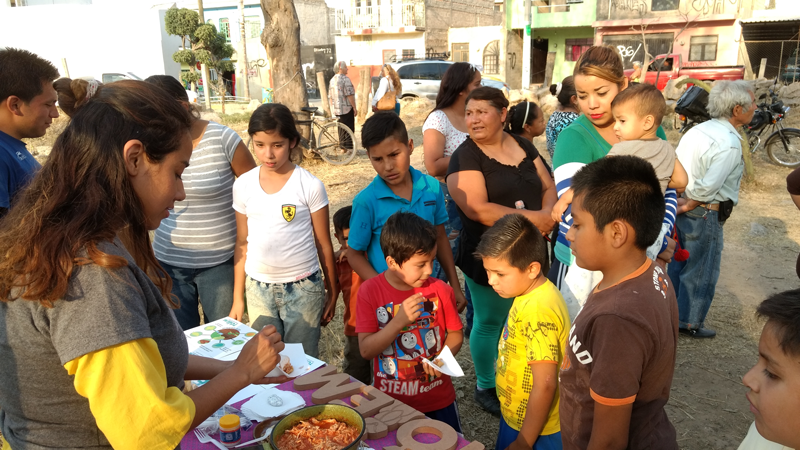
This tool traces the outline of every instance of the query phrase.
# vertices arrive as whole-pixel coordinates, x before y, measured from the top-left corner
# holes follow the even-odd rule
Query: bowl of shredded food
[[[346,406],[338,405],[316,405],[303,408],[288,415],[275,425],[270,436],[270,444],[274,450],[357,450],[363,438],[366,426],[364,418],[354,409]]]

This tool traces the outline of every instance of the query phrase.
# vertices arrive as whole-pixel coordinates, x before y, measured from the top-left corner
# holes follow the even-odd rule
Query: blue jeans
[[[501,416],[499,431],[495,447],[496,450],[504,450],[517,438],[519,431],[515,430],[508,425]],[[563,447],[561,437],[561,433],[557,432],[549,435],[540,435],[535,442],[532,448],[534,450],[561,450]]]
[[[699,207],[677,216],[676,224],[679,244],[690,253],[688,260],[681,262],[675,261],[669,264],[668,275],[672,281],[677,298],[679,310],[679,324],[681,328],[694,329],[703,328],[705,319],[715,294],[715,289],[720,273],[721,255],[723,248],[723,223],[718,222],[718,212]]]
[[[455,401],[448,406],[441,409],[425,413],[426,416],[431,419],[443,422],[449,425],[457,432],[463,434],[460,421],[460,417],[458,411],[457,402]]]
[[[233,282],[234,272],[233,257],[231,259],[219,265],[207,268],[195,269],[178,267],[159,261],[173,282],[171,293],[175,295],[180,301],[180,309],[173,310],[180,325],[184,330],[200,326],[199,304],[203,307],[205,322],[214,321],[229,315],[233,304]]]
[[[247,277],[245,286],[247,307],[253,328],[259,330],[267,325],[274,325],[285,343],[302,343],[305,353],[316,358],[319,354],[320,323],[325,303],[325,289],[320,270],[301,280],[285,283],[264,283]]]

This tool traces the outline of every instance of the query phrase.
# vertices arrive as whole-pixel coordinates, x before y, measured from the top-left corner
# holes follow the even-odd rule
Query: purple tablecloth
[[[181,442],[181,446],[182,450],[211,450],[217,448],[212,444],[201,444],[192,430],[185,436]],[[373,440],[364,440],[365,444],[376,450],[381,450],[386,446],[393,446],[397,445],[396,438],[396,431],[391,431],[387,436],[381,439]],[[302,396],[305,401],[307,406],[313,405],[311,398],[314,390],[298,391],[293,391],[293,381],[289,381],[276,387],[282,390],[295,392]],[[429,434],[420,434],[414,438],[422,443],[433,443],[438,441],[439,437]],[[252,440],[255,427],[255,422],[253,422],[254,426],[247,430],[242,430],[241,436],[242,438],[241,442],[246,442]],[[459,435],[457,450],[465,447],[469,442]],[[233,404],[234,407],[240,408],[249,398]],[[348,397],[342,400],[350,404]],[[217,438],[218,434],[213,437]]]

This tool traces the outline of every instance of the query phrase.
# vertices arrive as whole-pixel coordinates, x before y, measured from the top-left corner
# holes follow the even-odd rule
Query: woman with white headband
[[[558,98],[559,104],[557,110],[551,115],[546,127],[547,148],[552,160],[556,146],[556,143],[559,133],[579,117],[575,87],[572,76],[568,76],[560,83],[554,84],[550,86],[550,90],[551,94]]]

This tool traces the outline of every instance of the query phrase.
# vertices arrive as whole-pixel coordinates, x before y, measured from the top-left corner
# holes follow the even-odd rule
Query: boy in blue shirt
[[[410,158],[413,151],[413,141],[409,139],[405,123],[393,112],[380,112],[367,119],[362,128],[362,143],[378,176],[354,198],[350,226],[348,259],[353,270],[365,281],[387,270],[387,263],[380,245],[381,230],[387,219],[397,211],[412,212],[435,225],[437,236],[437,258],[454,290],[458,308],[461,312],[467,304],[459,283],[444,224],[449,220],[445,209],[444,196],[436,179],[422,173],[410,166]]]
[[[8,48],[0,50],[0,217],[4,216],[10,208],[15,196],[30,181],[41,166],[30,153],[22,140],[44,136],[53,119],[60,116],[56,107],[57,93],[53,86],[53,82],[59,75],[57,69],[49,62],[26,50]]]

